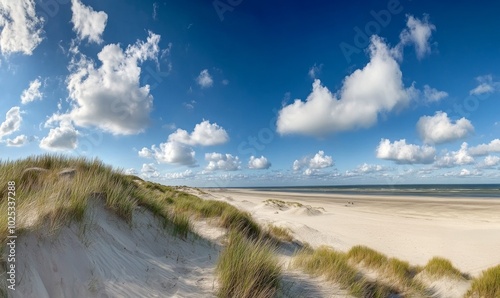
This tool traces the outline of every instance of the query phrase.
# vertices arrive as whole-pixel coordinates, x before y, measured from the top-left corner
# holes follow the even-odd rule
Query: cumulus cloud
[[[444,174],[444,176],[449,177],[461,177],[478,176],[482,176],[482,172],[481,172],[477,170],[471,171],[468,169],[464,168],[457,172],[448,172]]]
[[[470,121],[465,118],[462,118],[456,121],[451,121],[446,113],[441,111],[437,111],[434,116],[422,116],[417,123],[417,129],[423,142],[429,144],[438,144],[450,142],[464,138],[474,132],[474,128]]]
[[[25,135],[20,135],[12,139],[7,139],[6,142],[7,146],[10,147],[19,147],[23,146],[28,143],[28,137]]]
[[[443,91],[440,91],[436,89],[431,87],[428,85],[424,85],[424,89],[423,91],[425,100],[428,102],[437,102],[444,98],[448,97],[448,93]]]
[[[388,112],[407,105],[410,100],[409,90],[405,89],[402,80],[402,75],[399,65],[391,54],[388,47],[380,37],[372,36],[370,50],[370,61],[363,69],[359,69],[344,79],[343,85],[338,95],[331,92],[326,87],[322,86],[320,80],[314,80],[312,91],[305,102],[297,98],[293,103],[282,108],[279,112],[277,123],[277,131],[281,134],[288,134],[295,133],[316,136],[334,132],[346,131],[361,128],[366,128],[376,124],[379,113]]]
[[[141,175],[149,179],[153,178],[157,178],[160,177],[160,174],[152,162],[148,164],[143,164],[141,170]]]
[[[392,143],[387,139],[381,139],[381,140],[376,150],[376,154],[377,158],[388,160],[392,160],[398,164],[429,164],[433,162],[435,158],[436,154],[435,148],[427,145],[420,146],[412,144],[407,144],[405,139],[399,140]]]
[[[271,165],[271,164],[266,157],[262,156],[260,158],[258,157],[251,156],[249,161],[248,164],[248,168],[251,169],[269,169]]]
[[[363,163],[364,164],[360,165],[355,169],[346,171],[345,176],[348,177],[364,175],[369,174],[377,173],[386,171],[387,169],[386,167],[379,165],[378,165]]]
[[[10,0],[0,0],[0,50],[4,55],[8,55],[12,53],[21,53],[27,55],[31,55],[34,49],[41,43],[43,30],[42,31],[43,22],[42,18],[38,17],[35,10],[35,0],[18,0],[14,1]]]
[[[207,88],[212,86],[213,84],[213,80],[211,76],[208,71],[208,69],[203,69],[205,70],[202,70],[196,80],[199,85],[203,88]]]
[[[70,121],[61,121],[58,127],[50,129],[49,134],[44,138],[40,142],[40,148],[47,150],[54,151],[63,151],[72,150],[77,147],[77,142],[78,132],[73,126]]]
[[[300,159],[294,161],[293,166],[293,170],[296,171],[304,170],[302,174],[309,176],[318,174],[319,170],[325,168],[332,167],[334,164],[333,158],[325,154],[324,151],[320,150],[313,157],[307,156]]]
[[[490,142],[491,143],[485,144],[481,144],[477,146],[473,147],[472,146],[469,150],[470,154],[474,156],[482,156],[487,155],[491,153],[499,153],[500,151],[500,139],[495,139]]]
[[[21,102],[22,104],[26,104],[36,100],[38,100],[42,98],[43,94],[40,90],[41,84],[40,80],[38,78],[30,82],[28,89],[23,90],[22,94],[21,95]]]
[[[19,130],[22,122],[21,112],[19,107],[15,106],[10,109],[6,114],[6,120],[0,124],[0,139],[5,136],[9,135]]]
[[[93,42],[98,44],[102,43],[102,35],[105,29],[108,17],[106,13],[102,11],[98,12],[94,11],[92,7],[84,5],[80,0],[72,0],[72,15],[73,31],[76,32],[79,39],[82,40],[86,38],[89,42]]]
[[[365,163],[361,165],[355,170],[361,173],[370,173],[379,172],[384,170],[384,167],[380,165],[374,165]]]
[[[235,171],[240,169],[241,162],[238,157],[230,154],[224,154],[218,153],[212,152],[214,153],[205,153],[205,160],[209,162],[205,169],[208,171],[214,171],[218,170],[227,171]]]
[[[133,168],[128,168],[130,169],[126,169],[124,172],[124,174],[129,175],[136,175],[138,174],[137,170],[136,170]]]
[[[184,179],[194,177],[196,174],[191,170],[186,170],[182,172],[166,173],[165,176],[166,179]]]
[[[464,141],[458,151],[449,152],[439,158],[436,162],[436,166],[441,167],[450,167],[466,165],[471,164],[475,162],[474,158],[469,154],[468,144]]]
[[[210,146],[214,145],[218,145],[226,143],[230,139],[226,131],[216,123],[211,124],[208,120],[205,120],[195,126],[194,130],[190,133],[182,129],[178,129],[173,133],[169,135],[168,140],[194,146],[195,145]]]
[[[429,16],[425,14],[422,20],[409,15],[407,19],[407,29],[403,30],[400,35],[401,45],[413,44],[414,45],[417,56],[418,59],[422,59],[427,54],[431,52],[431,48],[429,42],[432,32],[436,30],[435,26],[429,22]]]
[[[195,155],[195,151],[190,147],[184,144],[176,142],[167,142],[165,143],[161,143],[158,148],[155,144],[150,149],[146,148],[142,148],[138,153],[140,157],[147,158],[153,158],[159,163],[176,164],[189,166],[193,166],[196,164]]]
[[[489,155],[484,158],[484,159],[478,166],[482,168],[489,168],[494,167],[500,165],[500,157],[491,155]]]
[[[72,104],[72,109],[69,114],[75,125],[86,127],[93,126],[116,135],[128,135],[143,132],[149,122],[149,114],[151,110],[153,98],[151,94],[149,85],[140,86],[141,69],[138,65],[147,60],[156,60],[159,50],[158,43],[161,37],[150,32],[147,41],[139,41],[123,50],[116,44],[106,45],[97,56],[102,65],[98,68],[93,61],[84,57],[79,61],[73,61],[71,68],[71,73],[67,80],[67,86]]]
[[[499,86],[500,88],[500,82],[497,82],[493,81],[493,79],[491,75],[487,75],[483,76],[480,76],[475,79],[477,80],[478,84],[479,85],[470,91],[470,95],[477,95],[488,94],[493,93]]]

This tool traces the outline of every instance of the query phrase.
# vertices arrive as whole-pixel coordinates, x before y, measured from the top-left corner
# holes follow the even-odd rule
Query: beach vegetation
[[[275,297],[280,288],[281,272],[281,267],[279,263],[274,250],[263,238],[257,239],[249,239],[243,235],[252,233],[241,233],[237,231],[232,231],[229,235],[227,247],[221,253],[218,260],[216,270],[218,274],[219,282],[218,297],[229,298],[235,297],[244,298],[248,298],[252,297],[261,298]]]
[[[268,224],[267,229],[267,233],[276,239],[280,241],[288,242],[292,242],[294,238],[291,234],[291,229],[287,228],[276,226],[272,224]]]
[[[434,277],[451,277],[462,278],[463,274],[457,269],[452,265],[451,261],[441,257],[434,257],[428,261],[424,268],[424,272]]]
[[[474,279],[473,280],[470,288],[464,297],[488,297],[495,298],[500,297],[500,265],[497,265],[482,272],[481,275]]]

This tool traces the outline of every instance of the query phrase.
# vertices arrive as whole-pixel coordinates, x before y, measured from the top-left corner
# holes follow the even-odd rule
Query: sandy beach
[[[327,245],[345,251],[355,245],[366,245],[392,257],[396,257],[416,265],[423,265],[434,256],[440,256],[448,259],[463,272],[476,277],[482,270],[500,264],[500,200],[496,199],[393,196],[321,194],[261,191],[246,189],[209,189],[203,197],[225,201],[250,212],[257,220],[264,224],[268,223],[289,228],[297,240],[307,242],[313,246]],[[300,203],[304,206],[290,205],[283,206],[265,201],[269,199]]]

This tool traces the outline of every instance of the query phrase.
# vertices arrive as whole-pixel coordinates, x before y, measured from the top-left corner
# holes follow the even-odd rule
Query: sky
[[[0,0],[0,160],[12,160],[38,154],[62,154],[79,157],[97,158],[127,173],[165,184],[210,187],[341,185],[373,184],[498,183],[500,176],[500,24],[497,17],[500,2],[494,1],[423,1],[400,0],[335,2],[314,0],[309,2],[245,0],[186,1],[92,0]]]

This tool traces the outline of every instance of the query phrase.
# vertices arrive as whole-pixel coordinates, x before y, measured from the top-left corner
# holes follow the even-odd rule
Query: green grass
[[[280,288],[280,284],[281,268],[274,252],[269,244],[262,240],[252,240],[245,237],[239,232],[233,231],[230,234],[227,246],[218,259],[216,270],[218,274],[219,282],[218,297],[227,298],[237,297],[240,298],[263,298],[274,297]]]
[[[361,273],[349,263],[349,259],[346,253],[340,252],[328,247],[322,246],[315,250],[304,250],[300,252],[294,257],[293,266],[301,268],[307,273],[319,276],[323,276],[328,280],[338,283],[342,288],[346,289],[353,295],[357,297],[387,297],[396,291],[388,286],[374,282],[369,281],[362,277]]]
[[[500,297],[500,265],[496,266],[483,271],[481,275],[473,280],[471,287],[465,296],[466,297],[475,297],[496,298]]]
[[[463,274],[459,270],[455,268],[449,260],[439,257],[434,257],[425,265],[424,270],[426,273],[434,277],[451,277],[462,278]]]
[[[184,214],[174,214],[172,221],[172,228],[173,234],[174,236],[178,236],[184,239],[185,239],[192,230],[190,220],[188,216]]]
[[[348,258],[356,263],[361,263],[365,266],[369,268],[377,269],[385,266],[388,262],[388,258],[384,255],[372,249],[361,245],[352,247],[348,252],[347,255]]]
[[[274,199],[269,199],[264,201],[264,203],[268,205],[273,205],[281,208],[284,207],[302,207],[303,205],[302,203],[296,202],[286,201]]]
[[[290,242],[294,239],[292,235],[290,233],[290,229],[276,226],[271,224],[268,224],[267,229],[267,233],[272,237],[278,240],[286,242]]]
[[[389,258],[385,255],[368,247],[359,245],[353,247],[348,251],[347,256],[350,261],[357,265],[371,269],[376,270],[380,277],[384,279],[386,283],[390,284],[394,288],[401,292],[409,294],[424,293],[425,287],[419,282],[413,280],[413,278],[419,270],[415,267],[413,267],[407,262],[394,258]]]

